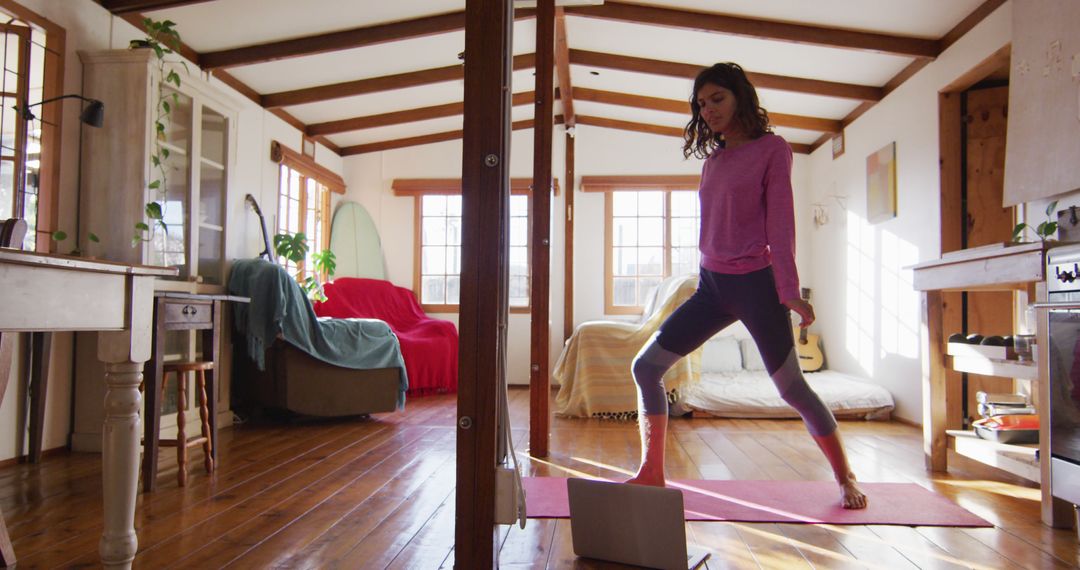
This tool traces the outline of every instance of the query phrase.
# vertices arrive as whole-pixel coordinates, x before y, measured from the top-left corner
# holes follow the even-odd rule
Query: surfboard
[[[335,211],[332,221],[330,239],[330,249],[335,254],[336,264],[335,277],[355,277],[381,279],[386,280],[386,272],[379,234],[372,218],[363,206],[355,202],[342,202]]]

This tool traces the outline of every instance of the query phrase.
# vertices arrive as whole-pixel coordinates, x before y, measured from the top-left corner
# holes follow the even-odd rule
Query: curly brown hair
[[[756,90],[747,77],[745,71],[737,64],[725,61],[704,69],[697,75],[689,101],[692,112],[692,116],[684,131],[683,157],[706,158],[717,147],[722,148],[726,145],[721,134],[713,132],[701,116],[701,108],[698,102],[698,93],[707,83],[728,89],[733,93],[737,103],[735,118],[750,138],[757,138],[772,131],[767,111],[760,106]]]

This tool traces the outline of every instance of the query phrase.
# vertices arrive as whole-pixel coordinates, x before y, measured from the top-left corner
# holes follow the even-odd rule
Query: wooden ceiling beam
[[[578,114],[578,124],[636,132],[683,138],[683,128],[657,125],[584,115]],[[800,143],[788,143],[794,153],[809,154],[811,145]]]
[[[689,116],[690,109],[687,101],[674,100],[583,88],[574,88],[574,99],[581,101],[586,101],[632,107],[642,109],[675,113]],[[840,133],[841,125],[840,120],[769,112],[771,125],[833,133]]]
[[[464,69],[462,65],[453,65],[444,67],[369,78],[328,85],[293,90],[263,95],[261,99],[262,105],[267,108],[273,108],[310,103],[371,93],[464,79]],[[514,71],[532,68],[535,64],[535,54],[514,55],[513,66]]]
[[[602,5],[565,8],[569,15],[675,28],[685,30],[736,35],[756,38],[888,54],[927,59],[935,58],[941,51],[939,40],[899,36],[869,32],[767,20],[615,2],[609,0]]]
[[[441,34],[464,31],[465,13],[461,11],[396,22],[386,23],[339,31],[210,52],[203,54],[204,69],[224,68],[263,63],[285,59],[356,48]],[[515,10],[515,21],[535,17],[535,9]]]
[[[349,156],[379,151],[409,147],[445,141],[458,140],[463,137],[463,130],[455,130],[406,138],[342,147],[341,156]],[[520,130],[534,128],[534,119],[527,119],[519,121],[513,121],[511,130]],[[564,121],[562,115],[557,115],[554,120],[554,124],[560,124]]]
[[[940,39],[943,51],[952,45],[984,19],[1003,5],[1006,0],[986,0]],[[889,94],[927,65],[930,62],[923,60],[915,60],[887,82],[882,90],[884,95]],[[875,103],[867,101],[859,105],[840,121],[844,128],[853,122],[872,108]],[[827,133],[816,140],[811,146],[811,151],[815,150],[830,141],[834,135]]]
[[[758,73],[747,71],[747,76],[756,87],[863,101],[879,101],[883,96],[883,88],[877,87]],[[692,79],[704,68],[700,65],[672,62],[605,53],[571,49],[569,53],[571,64],[581,65],[625,71]]]
[[[556,6],[555,19],[555,66],[560,89],[562,107],[566,128],[572,128],[576,123],[573,102],[573,90],[570,71],[570,63],[568,43],[565,25],[564,9]]]
[[[365,116],[313,124],[309,125],[306,130],[307,136],[319,136],[412,122],[463,115],[464,109],[464,102],[454,102],[445,104]],[[532,103],[535,99],[535,91],[517,93],[512,95],[512,106],[519,106]]]
[[[117,15],[127,13],[158,10],[206,2],[214,0],[99,0],[99,3],[110,12]]]

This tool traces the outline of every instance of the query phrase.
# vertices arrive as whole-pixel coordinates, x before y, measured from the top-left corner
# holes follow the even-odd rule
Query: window
[[[584,177],[582,183],[584,191],[605,191],[605,311],[609,314],[640,314],[656,286],[667,276],[697,272],[699,264],[698,238],[700,227],[700,209],[697,194],[697,177]]]
[[[424,310],[430,312],[457,312],[459,303],[461,262],[462,204],[460,192],[460,180],[411,180],[399,179],[394,181],[394,191],[396,196],[414,196],[416,200],[414,290]],[[530,241],[532,203],[529,179],[512,179],[509,208],[508,301],[510,312],[526,312],[530,311],[531,257]]]
[[[277,158],[279,163],[279,190],[277,216],[277,233],[295,234],[304,232],[309,247],[307,257],[297,265],[285,259],[279,260],[290,274],[301,281],[312,274],[312,254],[329,247],[330,197],[331,192],[344,193],[344,183],[337,175],[317,165],[310,159],[283,147],[275,141],[272,146],[272,158]]]
[[[0,14],[6,16],[6,23],[0,25],[3,40],[0,44],[4,62],[0,103],[0,219],[15,217],[24,219],[29,227],[22,247],[28,250],[49,251],[51,233],[56,230],[59,164],[59,144],[62,110],[65,102],[59,101],[33,107],[34,120],[24,121],[13,107],[36,103],[59,96],[62,87],[65,33],[62,27],[13,2],[3,2],[0,6]],[[75,244],[74,228],[68,228],[68,244]]]

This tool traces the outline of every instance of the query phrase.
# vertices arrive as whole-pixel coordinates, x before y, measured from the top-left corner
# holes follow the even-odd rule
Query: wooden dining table
[[[105,365],[104,381],[106,386],[102,449],[103,503],[103,533],[98,546],[104,568],[130,568],[138,548],[134,519],[139,470],[141,394],[139,388],[142,379],[144,363],[151,355],[154,286],[155,278],[176,276],[176,268],[132,265],[0,248],[0,405],[7,387],[15,332],[99,331],[97,356]],[[0,563],[8,567],[15,563],[15,553],[0,513]]]

